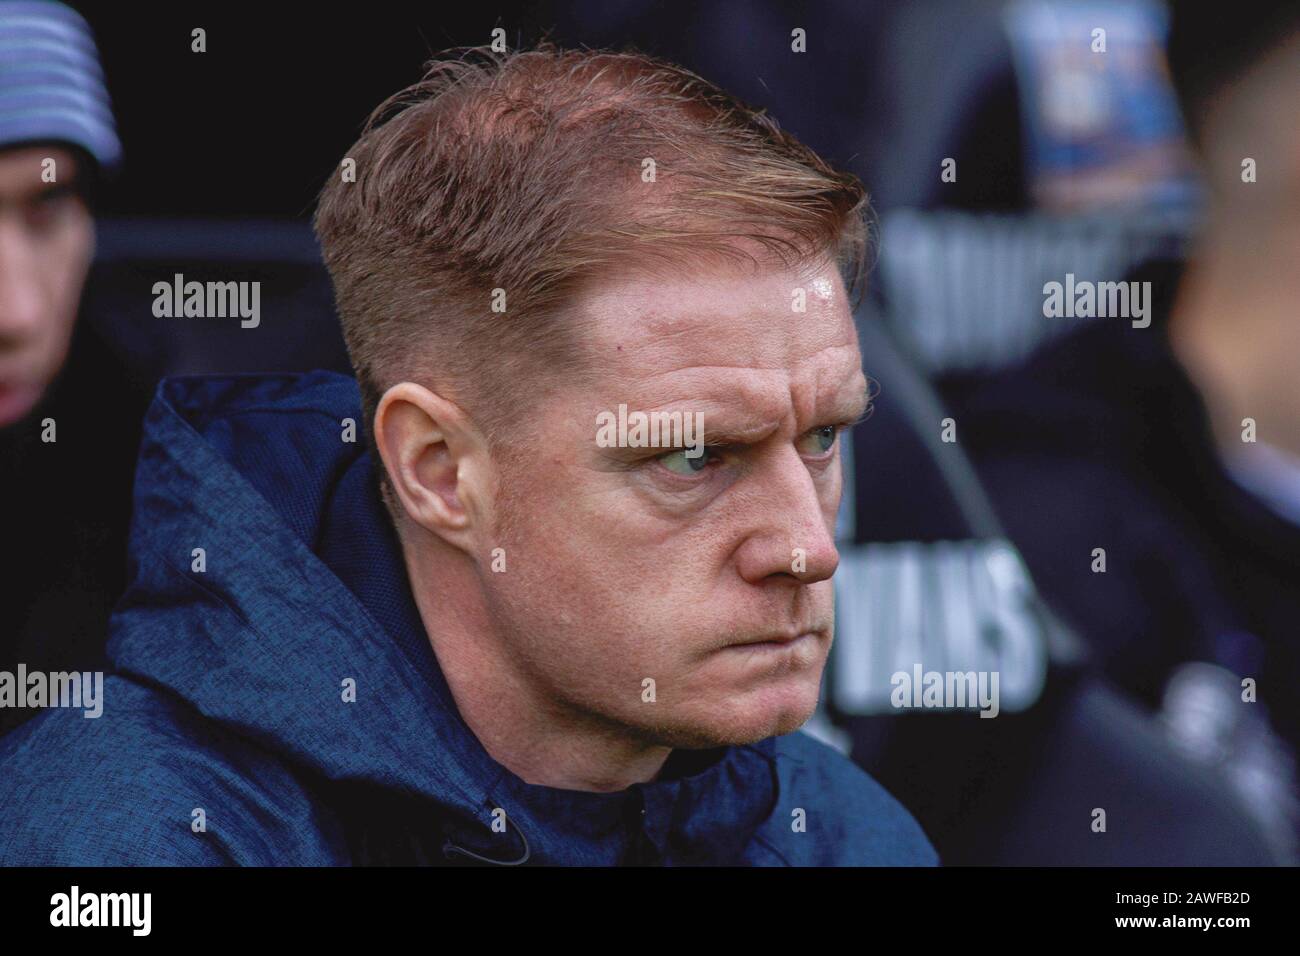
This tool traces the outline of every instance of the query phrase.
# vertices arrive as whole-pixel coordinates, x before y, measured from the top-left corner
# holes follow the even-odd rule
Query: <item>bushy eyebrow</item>
[[[684,415],[697,411],[704,412],[702,434],[693,436],[708,446],[744,445],[757,443],[780,427],[780,422],[734,410],[721,410],[715,403],[703,408],[686,406],[659,407],[648,412],[679,411]],[[684,445],[664,445],[659,447],[625,448],[614,447],[602,449],[609,457],[634,459],[649,457]]]
[[[850,425],[858,424],[867,417],[870,411],[873,397],[872,384],[869,379],[866,389],[859,393],[855,393],[852,399],[846,401],[841,405],[837,405],[838,413],[835,417],[839,419],[839,423]],[[826,424],[833,424],[833,421]]]
[[[756,444],[779,429],[781,420],[714,403],[683,403],[669,406],[663,405],[646,410],[651,412],[678,411],[684,415],[694,411],[704,411],[703,443],[711,446],[742,445]],[[840,400],[809,425],[808,430],[834,425],[849,427],[865,419],[870,407],[870,388],[854,397]]]
[[[712,421],[706,414],[704,421],[704,442],[710,445],[743,445],[757,443],[781,427],[779,422],[767,421],[761,419],[740,417],[731,419],[721,415]]]

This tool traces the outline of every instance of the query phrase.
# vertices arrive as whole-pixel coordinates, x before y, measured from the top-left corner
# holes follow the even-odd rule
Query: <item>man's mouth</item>
[[[772,635],[760,636],[753,639],[730,644],[725,649],[741,649],[752,652],[768,650],[777,651],[791,648],[816,639],[823,632],[816,630],[801,630]]]

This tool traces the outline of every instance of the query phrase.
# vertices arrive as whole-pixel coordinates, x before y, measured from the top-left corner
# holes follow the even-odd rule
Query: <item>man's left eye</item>
[[[837,426],[829,425],[814,429],[804,435],[800,440],[802,444],[801,450],[808,454],[819,455],[826,453],[834,446],[839,430]]]

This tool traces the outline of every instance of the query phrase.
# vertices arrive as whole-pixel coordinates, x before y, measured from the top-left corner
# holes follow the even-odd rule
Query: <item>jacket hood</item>
[[[426,803],[441,832],[433,848],[445,857],[505,864],[526,862],[617,864],[640,849],[666,862],[736,858],[775,805],[778,790],[773,741],[704,751],[675,751],[657,780],[608,794],[529,785],[490,757],[460,717],[415,609],[395,535],[380,502],[361,429],[360,398],[353,378],[317,371],[306,375],[165,379],[146,416],[136,481],[130,548],[131,582],[110,626],[109,658],[123,677],[174,693],[205,717],[312,776],[347,790],[362,816],[373,815],[391,796]]]

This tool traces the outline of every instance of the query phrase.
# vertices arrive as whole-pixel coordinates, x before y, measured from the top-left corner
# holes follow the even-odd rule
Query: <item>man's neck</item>
[[[560,789],[612,792],[655,779],[672,750],[636,739],[616,723],[580,713],[548,693],[494,628],[482,600],[476,573],[465,555],[437,544],[424,548],[412,546],[403,534],[403,552],[419,614],[459,713],[491,757],[526,782]]]

